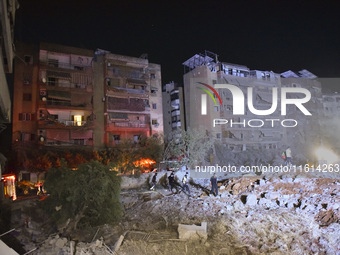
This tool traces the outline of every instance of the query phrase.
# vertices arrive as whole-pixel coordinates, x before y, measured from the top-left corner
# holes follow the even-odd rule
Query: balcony
[[[59,128],[76,127],[85,127],[85,126],[89,127],[92,123],[92,121],[81,121],[63,120],[38,120],[38,125],[40,129],[51,128]]]
[[[180,100],[178,99],[173,100],[171,102],[171,106],[175,108],[178,108],[180,105]]]
[[[180,116],[180,110],[174,110],[176,111],[172,111],[171,114],[172,118],[174,116]]]
[[[172,128],[181,127],[181,122],[179,121],[177,122],[172,123]]]
[[[150,123],[138,121],[109,121],[108,128],[108,129],[121,130],[134,129],[149,129],[150,127]]]
[[[93,68],[90,66],[82,65],[80,64],[74,65],[68,62],[62,62],[58,60],[53,59],[49,59],[46,61],[40,61],[40,64],[43,65],[51,67],[66,69],[73,70],[81,71],[85,71]]]
[[[112,88],[117,90],[117,92],[120,92],[130,94],[134,94],[145,95],[147,91],[143,89],[135,89],[127,88],[117,87]]]
[[[65,88],[70,88],[81,89],[85,89],[89,86],[88,85],[76,83],[66,82],[50,81],[45,82],[46,86],[56,87]]]

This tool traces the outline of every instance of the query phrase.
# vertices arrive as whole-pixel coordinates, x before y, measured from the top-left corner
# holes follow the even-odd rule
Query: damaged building
[[[246,66],[219,61],[215,53],[205,51],[204,53],[195,55],[183,63],[184,69],[184,100],[187,128],[203,127],[225,146],[236,152],[245,150],[249,148],[258,149],[271,149],[280,148],[298,142],[306,142],[306,136],[317,133],[319,127],[317,120],[322,112],[322,103],[321,84],[316,80],[316,76],[306,70],[302,70],[297,74],[291,71],[280,74],[271,71],[251,70]],[[313,115],[302,119],[303,113],[292,105],[287,105],[287,113],[283,114],[281,107],[280,94],[281,89],[291,87],[308,89],[311,93],[311,99],[304,105]],[[287,99],[304,97],[302,93],[297,94],[287,93]],[[233,85],[235,90],[232,94],[230,89],[223,87],[225,85]],[[270,114],[258,114],[259,111],[270,112]],[[222,88],[216,88],[214,84],[222,84]],[[274,89],[278,91],[277,95],[273,94]],[[235,97],[236,89],[239,94]],[[314,137],[315,144],[318,138]]]

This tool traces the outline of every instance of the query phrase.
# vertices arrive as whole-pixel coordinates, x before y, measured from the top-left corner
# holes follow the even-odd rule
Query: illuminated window
[[[74,118],[74,125],[77,126],[82,126],[82,116],[80,115],[75,115]]]

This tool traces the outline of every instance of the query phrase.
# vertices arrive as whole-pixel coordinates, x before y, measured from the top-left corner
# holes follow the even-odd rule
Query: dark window
[[[48,59],[48,64],[49,66],[58,67],[58,65],[59,61],[56,59]]]
[[[113,135],[113,140],[115,141],[119,141],[120,139],[120,135]]]
[[[157,107],[156,103],[153,103],[152,106],[153,109],[157,109]]]
[[[57,82],[57,79],[53,77],[48,77],[48,85],[51,86],[55,86]]]
[[[32,56],[28,55],[25,55],[24,58],[25,63],[30,64],[32,64],[33,60],[32,62]]]
[[[24,93],[23,96],[23,101],[31,101],[32,99],[32,95],[29,93]]]
[[[150,77],[151,75],[151,79],[155,79],[156,77],[154,73],[151,73]]]
[[[31,119],[31,114],[29,113],[19,113],[19,121],[30,121]]]
[[[74,144],[79,145],[84,145],[85,144],[84,139],[74,139]]]
[[[84,70],[84,67],[78,66],[74,66],[74,69],[77,70],[82,70],[80,71]]]

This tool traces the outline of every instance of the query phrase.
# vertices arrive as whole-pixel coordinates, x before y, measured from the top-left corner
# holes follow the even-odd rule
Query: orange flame
[[[133,162],[135,163],[134,164],[136,167],[141,166],[149,166],[156,163],[154,160],[148,159],[142,159],[138,161]]]

